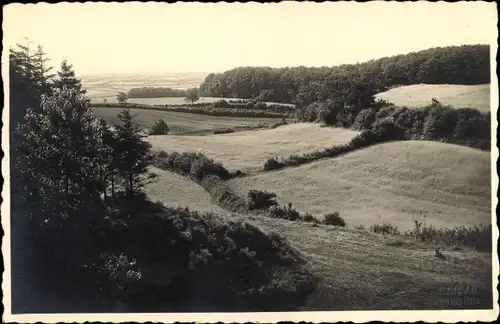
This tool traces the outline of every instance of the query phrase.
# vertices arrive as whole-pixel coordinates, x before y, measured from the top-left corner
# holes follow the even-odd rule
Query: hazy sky
[[[109,3],[12,4],[4,7],[4,41],[11,43],[23,41],[26,36],[35,44],[42,44],[54,66],[66,57],[74,66],[78,74],[138,72],[218,72],[238,66],[328,66],[356,62],[438,46],[469,44],[490,44],[496,42],[496,26],[497,16],[495,4],[482,2],[441,3],[390,3],[377,1],[369,3],[292,3],[266,4],[254,3],[238,4],[218,3],[214,4],[184,3],[169,4],[132,2],[123,4]]]

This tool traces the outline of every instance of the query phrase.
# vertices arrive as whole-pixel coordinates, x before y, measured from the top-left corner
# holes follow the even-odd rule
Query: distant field
[[[490,157],[489,153],[465,147],[435,142],[409,141],[378,145],[334,159],[321,161],[298,167],[231,180],[230,185],[240,195],[246,195],[249,189],[265,189],[276,193],[281,204],[291,202],[298,210],[310,212],[315,215],[322,215],[328,212],[338,211],[350,226],[360,225],[369,226],[376,223],[390,222],[402,228],[412,227],[414,218],[439,227],[449,227],[491,222],[491,198]]]
[[[151,74],[112,74],[90,75],[82,75],[82,85],[87,89],[87,93],[91,100],[95,102],[101,102],[106,98],[108,102],[115,102],[117,93],[120,92],[126,92],[130,89],[136,87],[168,87],[182,89],[197,87],[201,84],[208,73],[173,73]]]
[[[207,73],[172,73],[170,74],[137,74],[105,75],[90,75],[82,77],[82,83],[87,91],[87,95],[93,103],[102,103],[105,98],[108,103],[117,103],[116,97],[119,91],[127,93],[131,88],[150,87],[167,87],[177,89],[184,89],[198,87],[203,81]],[[184,104],[184,98],[181,97],[177,98],[168,97],[164,98],[130,98],[128,102],[133,103],[153,105],[163,105],[167,104],[171,105]],[[201,97],[198,103],[211,102],[217,101],[222,99],[227,100],[242,100],[238,98]],[[269,101],[268,104],[276,104]],[[282,104],[286,106],[292,104]]]
[[[441,84],[437,85],[425,84],[418,84],[394,88],[388,91],[377,94],[377,98],[386,100],[397,105],[412,107],[422,107],[430,104],[432,99],[435,98],[443,104],[450,105],[456,108],[475,108],[484,111],[490,111],[490,84],[476,85],[455,85]]]
[[[164,97],[162,98],[129,98],[127,102],[132,103],[142,104],[149,105],[176,105],[187,104],[183,97]],[[231,100],[244,100],[246,99],[234,98],[208,97],[202,97],[195,103],[210,103],[222,100],[230,101]],[[107,97],[107,103],[117,103],[116,94],[115,94],[110,97]],[[269,102],[265,102],[268,104],[273,104],[289,106],[293,106],[292,104],[288,104]],[[91,102],[100,103],[104,101],[101,99],[91,98]],[[129,90],[127,88],[125,92]]]
[[[146,185],[144,189],[149,198],[154,202],[161,201],[165,206],[180,207],[189,207],[189,209],[204,212],[213,212],[222,213],[226,212],[213,203],[208,192],[200,186],[187,178],[172,172],[162,170],[151,166],[149,170],[159,176]]]
[[[229,128],[237,126],[249,126],[261,124],[271,124],[282,119],[270,118],[258,118],[228,117],[210,116],[177,112],[140,109],[130,109],[132,113],[137,115],[136,120],[140,127],[150,129],[156,119],[164,119],[167,123],[172,133],[177,134],[188,132],[204,130],[210,130],[220,128]],[[120,108],[94,107],[93,110],[96,115],[103,118],[110,124],[117,124],[119,120],[117,116],[122,109]],[[170,135],[167,140],[170,140]]]
[[[179,152],[200,151],[216,161],[222,163],[227,169],[246,169],[261,168],[267,159],[277,156],[286,156],[292,153],[302,153],[346,143],[350,141],[358,132],[341,128],[321,127],[317,124],[303,123],[297,123],[283,126],[273,129],[240,132],[229,134],[201,136],[149,136],[148,140],[156,150],[175,151]]]

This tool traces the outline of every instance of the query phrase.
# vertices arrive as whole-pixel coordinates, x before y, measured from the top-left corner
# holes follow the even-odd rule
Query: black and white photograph
[[[4,323],[108,322],[312,322],[456,322],[494,321],[499,315],[497,230],[497,110],[498,106],[497,49],[497,4],[489,2],[448,2],[342,1],[334,2],[285,1],[270,3],[147,2],[13,3],[3,5],[2,76],[4,98],[2,114],[2,194],[1,207]]]

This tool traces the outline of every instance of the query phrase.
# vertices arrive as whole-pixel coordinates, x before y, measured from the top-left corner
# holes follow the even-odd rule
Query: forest
[[[240,67],[221,73],[208,75],[200,87],[200,92],[206,96],[249,99],[250,98],[259,98],[265,101],[308,104],[312,98],[322,97],[324,99],[329,96],[326,92],[330,85],[339,85],[335,88],[343,88],[345,83],[356,84],[360,91],[367,91],[369,95],[384,91],[394,86],[424,83],[429,84],[484,84],[490,82],[490,50],[488,45],[464,45],[462,46],[438,47],[412,53],[383,58],[357,64],[350,64],[331,67],[293,67],[281,68],[259,67]]]

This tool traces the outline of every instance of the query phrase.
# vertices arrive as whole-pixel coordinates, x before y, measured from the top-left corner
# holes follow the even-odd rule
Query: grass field
[[[228,117],[210,116],[177,112],[140,109],[131,109],[131,112],[137,115],[136,120],[140,127],[150,129],[154,123],[155,120],[164,119],[167,123],[170,129],[173,134],[181,134],[187,132],[206,130],[211,130],[221,128],[229,128],[237,126],[254,126],[260,124],[272,124],[282,119],[270,118],[258,118]],[[122,108],[94,107],[94,113],[99,117],[103,117],[109,124],[115,124],[119,122],[118,115]]]
[[[158,176],[154,179],[149,181],[146,185],[144,189],[149,198],[154,202],[161,201],[165,206],[178,207],[189,207],[189,209],[204,212],[211,212],[224,213],[224,210],[212,203],[211,198],[208,192],[200,186],[187,178],[172,172],[159,169],[151,166],[148,170]]]
[[[439,84],[435,85],[427,84],[419,84],[417,85],[403,86],[391,89],[388,91],[377,94],[375,98],[383,99],[393,103],[398,106],[419,107],[425,106],[431,103],[432,98],[435,98],[443,104],[450,105],[456,108],[475,108],[484,111],[490,111],[490,84],[476,85],[457,85]]]
[[[258,189],[271,191],[276,193],[281,203],[292,202],[296,209],[318,215],[338,210],[349,226],[362,225],[366,226],[387,222],[392,223],[403,229],[413,226],[413,220],[417,219],[439,227],[450,227],[491,222],[491,198],[490,157],[489,153],[469,148],[435,142],[409,141],[383,144],[375,146],[334,159],[321,161],[298,167],[231,180],[230,185],[238,194],[246,196],[249,189]]]
[[[272,129],[240,132],[228,134],[201,136],[149,136],[148,140],[153,146],[153,150],[163,150],[167,152],[177,152],[200,151],[217,162],[221,162],[225,167],[231,170],[239,169],[244,170],[261,168],[267,159],[277,156],[286,156],[292,153],[302,153],[349,142],[359,132],[340,128],[321,127],[317,124],[303,123],[296,123]]]

